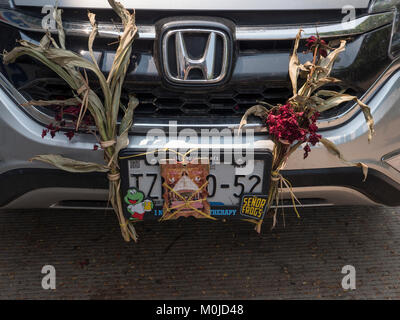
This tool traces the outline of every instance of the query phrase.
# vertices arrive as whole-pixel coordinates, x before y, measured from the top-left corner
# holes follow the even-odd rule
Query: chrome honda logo
[[[225,78],[228,68],[228,37],[223,31],[211,29],[205,29],[187,28],[185,29],[175,29],[166,32],[162,40],[163,62],[165,76],[169,80],[176,83],[189,84],[210,84],[220,82]],[[200,55],[197,40],[203,38],[205,41],[205,45],[201,50]]]

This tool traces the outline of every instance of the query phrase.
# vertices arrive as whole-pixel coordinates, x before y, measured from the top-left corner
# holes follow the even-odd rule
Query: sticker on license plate
[[[209,163],[195,163],[191,162],[185,163],[174,161],[170,161],[165,163],[160,163],[163,192],[163,219],[176,219],[180,217],[187,217],[192,216],[196,218],[210,218],[210,205],[208,201],[208,191],[207,189],[209,173]]]
[[[174,214],[172,218],[193,216],[197,218],[205,217],[207,215],[217,219],[230,218],[245,218],[240,212],[243,195],[256,194],[264,195],[268,193],[272,157],[270,152],[255,155],[253,172],[248,175],[236,174],[238,166],[234,164],[216,163],[210,158],[208,164],[188,165],[184,167],[176,163],[167,165],[149,164],[143,156],[135,156],[135,152],[124,150],[122,160],[120,160],[122,185],[121,189],[125,216],[132,220],[160,219],[166,212],[168,216]],[[133,212],[132,207],[138,208],[140,212]],[[168,211],[168,207],[173,209]]]

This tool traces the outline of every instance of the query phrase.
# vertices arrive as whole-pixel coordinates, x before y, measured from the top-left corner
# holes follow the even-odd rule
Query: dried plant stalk
[[[279,173],[284,167],[289,156],[305,142],[305,135],[300,134],[300,138],[293,139],[293,141],[286,141],[279,137],[280,132],[271,131],[271,124],[275,124],[275,116],[284,118],[288,114],[292,115],[291,121],[297,126],[298,132],[294,133],[307,132],[307,127],[311,123],[315,126],[316,118],[320,113],[335,107],[344,102],[355,101],[363,112],[368,128],[368,142],[372,139],[374,131],[374,122],[369,107],[356,97],[341,92],[319,89],[325,85],[339,82],[341,81],[330,76],[334,63],[340,53],[345,50],[346,41],[342,40],[338,48],[334,49],[330,48],[324,41],[314,37],[308,39],[309,50],[313,52],[313,61],[309,61],[304,64],[300,64],[297,53],[301,37],[302,30],[299,30],[295,40],[294,48],[289,61],[289,76],[292,85],[293,95],[284,106],[279,105],[268,108],[260,105],[253,106],[244,115],[239,126],[241,129],[247,122],[247,118],[251,115],[259,117],[263,120],[274,142],[271,182],[268,199],[268,207],[275,203],[276,209],[279,205],[279,190],[285,187],[289,189],[295,210],[298,215],[295,203],[296,198],[291,189],[290,183]],[[367,178],[368,168],[363,162],[353,163],[346,160],[334,143],[315,133],[318,128],[314,126],[313,131],[314,136],[313,145],[318,141],[331,153],[348,164],[357,166],[361,168],[365,179]],[[256,230],[260,233],[262,221],[251,221],[256,224]],[[300,75],[306,80],[299,89],[298,80]],[[277,208],[273,216],[273,228],[276,224]],[[311,149],[306,149],[305,158]]]
[[[135,230],[124,217],[122,207],[120,193],[120,186],[121,182],[117,156],[119,151],[129,144],[128,133],[133,121],[133,112],[139,101],[131,95],[127,108],[120,103],[122,87],[130,61],[132,46],[137,30],[135,22],[135,14],[128,12],[119,2],[108,0],[110,5],[122,20],[124,27],[110,72],[107,79],[99,68],[92,49],[98,29],[94,14],[89,12],[88,17],[92,27],[88,42],[88,48],[92,62],[65,48],[65,35],[62,24],[60,8],[55,10],[54,15],[57,25],[59,43],[47,32],[38,45],[23,40],[19,41],[20,45],[8,53],[4,52],[3,59],[4,64],[13,63],[19,56],[28,55],[41,62],[59,75],[71,88],[76,93],[76,97],[63,102],[59,101],[32,101],[31,104],[38,105],[64,105],[68,103],[75,104],[80,103],[82,104],[77,124],[77,129],[86,111],[90,112],[95,122],[101,140],[100,144],[104,151],[104,157],[106,165],[91,163],[65,158],[58,155],[39,155],[31,159],[49,163],[60,169],[72,172],[87,172],[91,171],[106,172],[109,182],[109,200],[118,218],[124,240],[128,241],[132,238],[135,242],[137,238]],[[86,70],[90,71],[97,77],[104,97],[103,102],[99,97],[89,86]],[[120,108],[125,112],[117,133],[117,118]]]

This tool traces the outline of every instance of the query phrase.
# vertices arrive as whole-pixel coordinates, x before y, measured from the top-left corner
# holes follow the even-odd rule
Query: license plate
[[[210,207],[209,213],[211,217],[218,219],[229,218],[245,218],[240,212],[240,208],[243,195],[253,194],[266,195],[269,188],[272,157],[271,152],[265,152],[261,153],[255,153],[254,168],[249,175],[237,174],[236,169],[239,166],[234,164],[215,163],[210,155],[209,162],[209,171],[207,177],[208,184],[206,188],[208,192],[207,201]],[[141,220],[158,219],[163,216],[164,193],[163,180],[161,173],[161,165],[157,164],[153,165],[147,162],[145,156],[140,156],[140,153],[132,150],[123,150],[120,154],[121,184],[122,200],[124,211],[126,217],[135,220]]]

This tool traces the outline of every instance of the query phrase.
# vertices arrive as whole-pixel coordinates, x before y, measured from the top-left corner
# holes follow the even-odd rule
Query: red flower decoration
[[[64,115],[68,115],[72,116],[76,118],[78,117],[82,106],[78,105],[79,106],[56,107],[56,113],[54,118],[56,122],[48,124],[42,131],[41,135],[43,139],[48,133],[51,135],[51,139],[55,137],[56,133],[60,131],[60,127],[64,127],[66,125],[66,121],[63,118]],[[94,119],[90,114],[86,114],[83,118],[80,127],[81,129],[94,124]],[[70,140],[75,136],[75,132],[71,130],[63,134]],[[73,121],[74,128],[77,123]]]
[[[42,138],[43,138],[48,134],[46,133],[50,133],[52,139],[53,137],[54,139],[56,132],[57,132],[61,129],[60,128],[59,126],[54,126],[54,124],[53,123],[49,123],[42,131]]]
[[[309,50],[310,49],[317,43],[317,38],[314,36],[309,37],[306,41],[306,46]]]
[[[304,155],[303,157],[304,159],[308,157],[308,155],[311,150],[311,149],[308,143],[307,143],[303,149],[304,151]]]
[[[326,51],[327,44],[326,42],[318,37],[312,36],[306,40],[306,46],[311,52],[318,44],[319,48],[319,54],[324,57],[328,56],[327,55],[327,49]]]
[[[66,108],[62,111],[66,114],[75,115],[73,116],[78,116],[80,111],[80,106],[70,106]]]
[[[297,119],[303,117],[303,112],[299,113],[295,112],[293,108],[289,103],[280,107],[277,111],[273,113],[269,113],[267,118],[266,123],[269,129],[269,133],[274,136],[277,140],[286,141],[290,144],[297,140],[302,141],[304,140],[307,133],[305,129],[301,128]]]
[[[57,113],[55,116],[55,120],[58,122],[62,121],[62,118],[61,113]]]
[[[314,146],[321,139],[321,135],[317,134],[318,128],[316,122],[320,114],[316,112],[308,119],[307,115],[303,112],[296,112],[291,104],[289,103],[269,113],[266,120],[266,124],[268,127],[269,133],[278,141],[285,144],[291,144],[296,141],[303,142],[308,142],[304,148],[304,158],[306,158],[311,150],[309,143]]]
[[[71,140],[74,136],[75,135],[74,131],[71,130],[65,133],[63,134],[68,137],[69,140]]]

